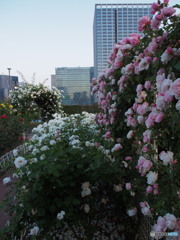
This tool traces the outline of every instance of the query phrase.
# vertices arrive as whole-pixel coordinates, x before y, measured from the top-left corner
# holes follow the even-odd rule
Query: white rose
[[[39,231],[39,227],[36,226],[31,229],[30,230],[29,236],[30,235],[37,235]]]
[[[40,156],[40,160],[44,160],[45,159],[45,155],[44,154]]]
[[[142,211],[143,215],[148,216],[152,215],[151,214],[150,208],[146,207],[143,207],[141,210],[141,213]]]
[[[26,159],[22,157],[19,157],[15,159],[14,163],[16,167],[16,168],[20,168],[25,165],[26,165],[27,161]]]
[[[14,149],[13,152],[14,157],[17,157],[18,155],[18,150],[16,149]]]
[[[55,145],[56,143],[56,141],[55,140],[51,140],[50,143],[50,145]]]
[[[156,182],[158,177],[158,173],[150,171],[146,176],[147,178],[147,183],[150,185],[156,184],[154,183]]]
[[[142,116],[138,116],[137,119],[138,123],[141,124],[144,122],[144,117]]]
[[[127,138],[130,139],[132,138],[133,134],[133,130],[130,130],[127,135]]]
[[[62,211],[57,214],[57,218],[58,220],[62,220],[64,217],[65,213],[66,212]]]
[[[48,146],[44,145],[46,146],[42,146],[40,150],[42,151],[46,151],[49,150]]]
[[[89,204],[85,204],[84,207],[85,214],[86,212],[87,214],[90,210]]]
[[[163,164],[167,166],[168,164],[173,162],[173,154],[174,156],[173,152],[167,151],[167,153],[163,151],[164,152],[161,152],[159,156],[160,158],[163,162]]]
[[[4,185],[12,181],[10,177],[7,177],[3,179],[3,183]]]
[[[37,148],[34,148],[32,152],[33,155],[35,155],[40,152],[39,151]]]
[[[172,229],[174,229],[176,224],[177,219],[176,218],[173,214],[171,214],[167,213],[165,216],[166,224],[167,228]]]
[[[129,216],[133,216],[136,215],[137,210],[135,208],[133,209],[129,209],[127,212],[127,213]]]
[[[114,183],[114,190],[115,192],[119,192],[122,191],[122,185],[121,184],[115,185]]]

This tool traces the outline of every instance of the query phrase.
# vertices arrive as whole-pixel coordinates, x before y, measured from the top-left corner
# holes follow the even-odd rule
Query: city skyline
[[[94,66],[93,55],[93,23],[95,4],[101,3],[145,3],[142,0],[128,0],[124,1],[110,0],[95,0],[87,1],[81,0],[75,1],[71,0],[62,2],[58,0],[43,0],[20,1],[7,0],[0,3],[1,12],[0,21],[1,34],[0,47],[0,74],[8,75],[8,71],[7,68],[11,68],[11,75],[15,76],[19,76],[18,71],[22,73],[27,81],[30,82],[34,72],[36,75],[36,82],[42,82],[48,77],[48,85],[50,86],[51,75],[52,75],[56,67],[89,67]],[[170,6],[179,2],[175,0],[170,0]],[[146,3],[151,3],[154,1],[146,0]],[[22,81],[20,77],[18,81]]]

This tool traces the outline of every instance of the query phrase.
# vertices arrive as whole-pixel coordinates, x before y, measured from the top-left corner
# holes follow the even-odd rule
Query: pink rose
[[[146,81],[144,87],[148,90],[152,89],[151,88],[151,82],[150,81]]]
[[[122,145],[119,143],[117,144],[115,144],[115,145],[112,149],[111,151],[114,152],[119,150],[122,149]]]
[[[143,146],[142,151],[143,152],[148,152],[149,150],[147,146],[145,146],[147,145]]]
[[[154,126],[154,121],[150,118],[148,116],[148,118],[145,122],[146,127],[149,128],[153,126]]]
[[[170,91],[172,92],[172,96],[173,94],[178,101],[180,98],[180,78],[177,79],[172,83],[170,87]]]
[[[146,193],[151,193],[153,191],[153,187],[152,186],[148,186],[146,189]]]
[[[150,23],[150,18],[147,16],[143,16],[145,17],[141,17],[138,22],[138,29],[139,31],[143,31],[147,25],[148,26]]]
[[[166,110],[167,106],[167,102],[165,102],[164,95],[165,94],[158,94],[158,96],[156,100],[157,109],[162,110]]]
[[[131,188],[131,183],[126,183],[125,186],[126,190],[130,190]]]
[[[126,161],[132,160],[132,158],[128,156],[126,157],[125,158]]]
[[[146,207],[146,202],[140,202],[140,207],[143,207],[141,208]]]
[[[143,85],[142,84],[138,84],[136,90],[137,93],[140,93],[143,89]]]
[[[151,6],[152,9],[156,11],[158,11],[160,6],[160,5],[155,2],[153,2]]]
[[[151,28],[154,30],[158,30],[159,27],[161,23],[161,20],[159,20],[155,18],[153,18],[151,22]]]
[[[169,90],[165,92],[164,95],[164,100],[168,103],[172,102],[173,98],[172,92]]]
[[[154,193],[154,195],[158,195],[159,193],[158,189],[154,189],[153,195]]]
[[[132,125],[130,126],[136,127],[137,125],[137,120],[133,118],[132,117],[130,124]]]
[[[144,171],[147,172],[149,169],[150,171],[150,169],[152,166],[153,165],[151,161],[149,160],[145,160],[143,164]]]
[[[158,123],[162,121],[165,115],[163,112],[159,112],[156,116],[155,121],[156,122]]]
[[[166,7],[161,10],[161,14],[165,17],[169,17],[173,15],[176,11],[173,7]]]
[[[158,184],[154,184],[153,187],[156,189],[159,187]]]
[[[105,138],[108,139],[111,137],[111,132],[109,131],[107,131],[105,135]]]
[[[147,143],[150,142],[151,136],[151,132],[153,131],[149,130],[146,130],[143,134],[143,142]]]

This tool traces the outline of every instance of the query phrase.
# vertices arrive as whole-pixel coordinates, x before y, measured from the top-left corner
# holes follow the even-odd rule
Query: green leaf
[[[174,66],[175,69],[179,71],[180,71],[180,59]]]

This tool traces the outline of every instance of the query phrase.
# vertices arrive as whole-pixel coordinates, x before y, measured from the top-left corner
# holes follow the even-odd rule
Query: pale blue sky
[[[93,66],[93,25],[94,9],[95,3],[152,3],[154,0],[67,0],[0,0],[0,74],[8,74],[7,66],[8,67],[12,68],[11,75],[18,75],[17,70],[23,73],[27,81],[31,81],[33,73],[36,73],[36,81],[40,82],[48,78],[47,84],[50,85],[51,74],[54,74],[56,67],[81,66]],[[170,0],[170,5],[178,3],[178,0]]]

